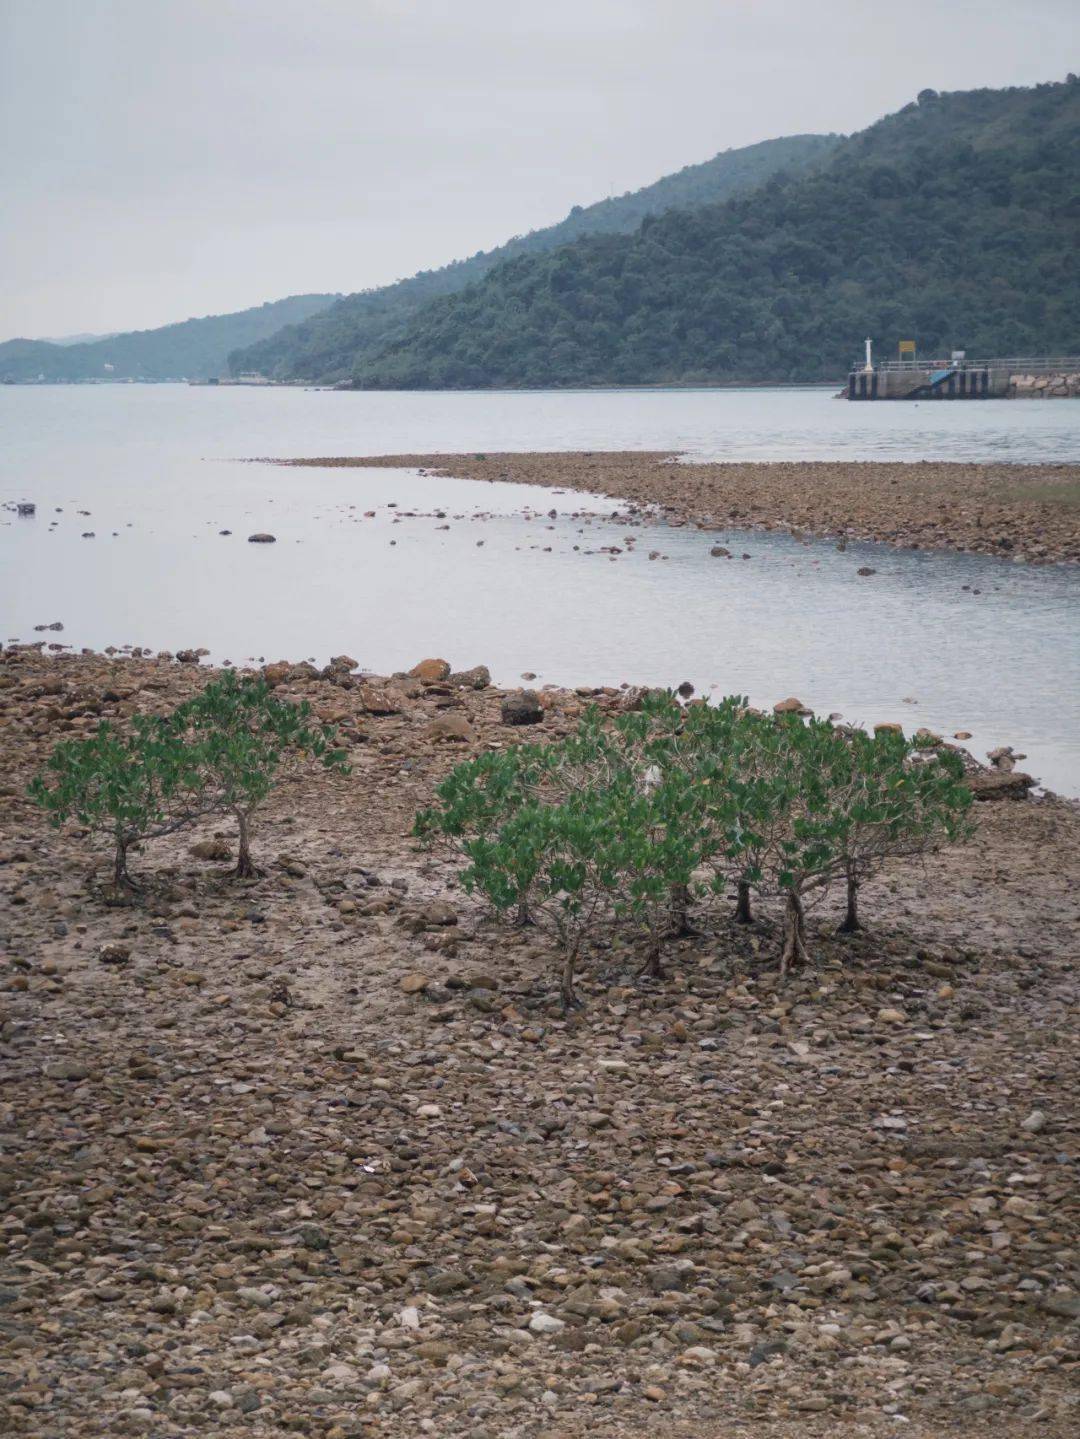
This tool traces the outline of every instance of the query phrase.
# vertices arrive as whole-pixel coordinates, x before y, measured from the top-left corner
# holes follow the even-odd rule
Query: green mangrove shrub
[[[234,816],[238,831],[237,877],[253,877],[261,873],[251,858],[250,840],[253,815],[275,786],[280,769],[308,761],[319,763],[324,769],[346,771],[345,752],[336,746],[334,728],[313,722],[308,702],[294,704],[277,698],[265,680],[226,671],[174,711],[170,721],[177,740],[194,754],[212,811]]]
[[[805,910],[807,900],[843,880],[846,898],[845,932],[858,927],[858,887],[890,858],[915,858],[967,835],[970,799],[959,758],[946,750],[928,752],[897,733],[868,734],[815,719],[760,714],[738,696],[684,707],[669,693],[648,695],[641,709],[605,723],[596,711],[588,712],[573,735],[554,743],[479,756],[458,767],[436,790],[436,803],[417,817],[416,834],[426,842],[449,841],[462,860],[465,888],[483,894],[497,912],[552,925],[558,936],[562,958],[560,989],[565,1006],[577,1004],[572,981],[584,945],[601,925],[629,928],[645,942],[644,973],[659,977],[667,938],[688,931],[692,907],[734,891],[737,921],[752,922],[751,895],[781,899],[785,907],[780,972],[807,958]]]
[[[108,837],[113,847],[113,887],[118,890],[138,888],[128,869],[128,851],[137,843],[169,834],[213,811],[213,798],[206,790],[198,755],[176,735],[168,720],[136,715],[129,730],[122,733],[103,721],[88,739],[63,741],[56,746],[42,772],[29,783],[29,797],[45,811],[54,828],[74,819],[93,833]]]
[[[312,759],[328,769],[345,770],[344,752],[335,746],[333,729],[313,723],[309,706],[290,704],[276,698],[264,680],[240,677],[229,670],[165,717],[135,716],[124,732],[103,721],[90,738],[60,742],[27,791],[56,827],[74,818],[92,832],[107,835],[113,844],[113,883],[116,888],[136,888],[128,869],[128,852],[134,844],[173,833],[209,815],[227,813],[236,817],[240,836],[236,875],[258,874],[250,853],[250,831],[253,812],[272,790],[282,766]]]

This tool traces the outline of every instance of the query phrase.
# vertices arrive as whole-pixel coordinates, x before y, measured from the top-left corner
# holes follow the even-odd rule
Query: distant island
[[[234,313],[196,318],[159,328],[86,339],[78,337],[60,340],[13,339],[0,344],[0,383],[31,383],[186,380],[214,378],[226,370],[228,352],[240,345],[249,345],[288,325],[324,309],[337,297],[323,293],[294,296]]]

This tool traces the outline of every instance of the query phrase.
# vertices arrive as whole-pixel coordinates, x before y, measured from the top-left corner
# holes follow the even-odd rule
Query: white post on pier
[[[865,370],[868,372],[872,371],[872,339],[868,336],[865,341],[866,351],[866,357]]]

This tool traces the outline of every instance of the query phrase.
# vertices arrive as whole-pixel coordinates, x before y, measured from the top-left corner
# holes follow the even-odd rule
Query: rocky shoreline
[[[866,889],[866,933],[841,939],[831,907],[811,914],[812,968],[779,985],[771,912],[747,931],[723,913],[674,949],[664,985],[635,985],[636,955],[599,952],[582,973],[585,1015],[563,1020],[554,1002],[549,941],[534,932],[495,928],[441,858],[415,849],[410,819],[453,763],[481,748],[567,732],[588,701],[613,710],[626,702],[618,690],[542,690],[534,703],[492,687],[482,665],[447,676],[441,663],[396,676],[359,675],[354,664],[266,666],[271,683],[343,730],[352,771],[290,778],[270,799],[252,840],[266,877],[236,882],[224,873],[234,836],[216,824],[150,846],[132,864],[146,888],[135,906],[114,907],[99,886],[107,864],[74,829],[51,832],[24,788],[58,739],[187,698],[214,671],[168,658],[46,654],[37,646],[0,654],[0,921],[5,949],[0,1016],[5,1146],[0,1172],[5,1218],[0,1317],[6,1352],[0,1428],[14,1435],[203,1434],[364,1436],[695,1436],[966,1435],[981,1427],[1059,1439],[1075,1431],[1077,1284],[1076,954],[1080,937],[1080,810],[1050,797],[978,805],[976,839],[915,869],[895,865]]]
[[[535,485],[601,494],[637,507],[658,507],[667,523],[696,525],[706,529],[780,529],[845,542],[867,540],[895,546],[977,553],[1032,564],[1080,562],[1080,465],[849,462],[699,463],[661,452],[446,454],[303,458],[279,461],[294,466],[421,468],[451,477]]]

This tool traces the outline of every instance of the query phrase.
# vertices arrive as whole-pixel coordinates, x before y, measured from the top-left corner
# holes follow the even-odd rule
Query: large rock
[[[813,712],[796,697],[789,697],[774,704],[773,709],[775,714],[791,714],[808,715]]]
[[[429,658],[421,661],[408,672],[410,678],[414,678],[426,683],[437,683],[445,680],[450,676],[451,668],[448,662],[443,659],[435,658]]]
[[[519,726],[541,723],[545,713],[539,696],[534,690],[522,690],[511,693],[504,697],[501,708],[501,716],[503,724]]]
[[[491,673],[485,665],[479,665],[465,671],[451,673],[448,678],[450,685],[455,687],[479,690],[489,687],[491,683]]]
[[[995,770],[977,773],[968,777],[967,782],[976,800],[1023,799],[1036,782],[1034,778],[1026,773],[1014,770],[1010,772]]]
[[[403,707],[400,697],[388,688],[372,684],[362,684],[356,692],[360,706],[368,714],[379,716],[399,714]]]

